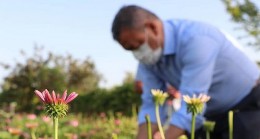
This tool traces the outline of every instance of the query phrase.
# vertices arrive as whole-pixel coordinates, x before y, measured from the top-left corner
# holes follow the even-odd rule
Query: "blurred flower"
[[[215,126],[215,122],[213,121],[204,121],[203,125],[203,129],[206,131],[212,132],[213,131]]]
[[[38,123],[26,123],[25,126],[30,129],[32,129],[38,127]]]
[[[105,118],[106,117],[106,113],[102,112],[100,114],[100,118]]]
[[[19,135],[23,132],[19,129],[17,128],[10,128],[12,127],[8,128],[8,132],[13,135]]]
[[[160,118],[159,109],[159,105],[163,105],[167,97],[169,96],[168,93],[164,93],[164,92],[160,90],[152,89],[151,92],[152,93],[155,104],[155,111],[157,123],[161,137],[163,138],[161,139],[165,139],[164,133],[161,122]]]
[[[198,98],[194,93],[193,97],[189,97],[188,95],[183,95],[183,100],[186,102],[187,106],[187,111],[188,113],[192,113],[192,117],[191,130],[191,139],[195,139],[195,129],[196,115],[202,113],[204,106],[204,102],[205,104],[208,100],[209,102],[210,97],[204,94],[199,94]]]
[[[70,122],[69,120],[69,125],[74,126],[72,127],[77,127],[79,124],[78,120],[71,120]]]
[[[39,105],[35,107],[37,108],[35,109],[39,110],[43,110],[45,108],[41,105]]]
[[[65,137],[67,137],[69,139],[78,139],[78,138],[77,134],[69,133],[65,133]]]
[[[27,114],[27,119],[31,120],[35,120],[37,116],[34,114]]]
[[[163,91],[157,89],[156,91],[156,89],[152,89],[151,92],[154,98],[154,101],[156,104],[163,105],[164,102],[168,96],[168,93],[164,93]]]
[[[9,118],[6,118],[5,121],[6,124],[9,124],[13,121]]]
[[[42,120],[47,123],[50,122],[51,119],[47,116],[42,116]]]
[[[204,107],[204,103],[208,102],[210,98],[210,97],[204,94],[199,94],[199,95],[197,98],[195,94],[194,93],[193,97],[189,97],[188,95],[183,95],[183,100],[185,101],[187,105],[187,109],[188,113],[190,112],[194,114],[202,113]]]
[[[114,125],[118,125],[117,126],[121,124],[121,121],[119,119],[115,119],[114,123],[116,124]]]
[[[96,131],[92,129],[91,131],[90,129],[89,133],[88,131],[89,135],[95,135],[97,132]]]

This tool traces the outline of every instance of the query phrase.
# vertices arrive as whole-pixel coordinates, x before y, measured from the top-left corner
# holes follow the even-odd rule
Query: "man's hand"
[[[178,137],[184,134],[184,130],[181,129],[173,125],[170,125],[168,129],[166,130],[165,134],[165,138],[168,139],[178,139]],[[147,136],[147,126],[144,122],[144,124],[139,125],[137,137],[137,139],[145,139],[149,138]],[[157,124],[151,124],[152,133],[152,137],[158,130],[158,128]]]

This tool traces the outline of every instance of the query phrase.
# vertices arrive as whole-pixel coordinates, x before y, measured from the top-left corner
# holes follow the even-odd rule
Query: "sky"
[[[93,60],[99,73],[103,74],[105,81],[100,82],[102,87],[111,87],[121,83],[124,77],[126,72],[136,72],[137,62],[131,53],[123,50],[119,44],[113,40],[111,33],[111,25],[114,17],[117,12],[122,6],[132,4],[141,6],[150,10],[159,16],[162,20],[173,19],[187,19],[205,22],[221,28],[235,37],[239,37],[239,32],[233,30],[238,25],[230,21],[230,16],[226,13],[224,5],[221,0],[132,0],[55,0],[0,0],[0,61],[12,65],[16,63],[15,61],[24,61],[20,54],[21,49],[29,55],[33,53],[33,49],[35,45],[44,46],[46,52],[50,51],[54,53],[63,55],[70,54],[75,58],[82,60],[89,56]],[[255,51],[245,47],[247,55],[254,60],[260,60],[259,55]],[[10,70],[0,68],[0,84],[10,72]],[[260,1],[254,0],[260,7]]]

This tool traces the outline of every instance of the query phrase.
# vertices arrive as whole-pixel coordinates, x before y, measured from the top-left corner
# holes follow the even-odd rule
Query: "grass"
[[[130,139],[135,138],[136,134],[137,122],[136,116],[130,117],[123,116],[123,115],[119,113],[115,115],[110,114],[105,116],[105,114],[94,116],[85,116],[81,114],[70,114],[66,117],[60,119],[59,130],[59,138],[66,139],[100,139],[111,138],[112,134],[116,134],[119,139]],[[11,118],[5,118],[0,116],[0,120],[5,122],[0,122],[0,139],[13,139],[17,138],[21,139],[30,139],[32,131],[34,131],[37,139],[44,138],[42,139],[47,139],[51,138],[52,134],[52,128],[53,124],[52,120],[47,118],[42,115],[36,116],[36,119],[28,117],[28,114],[16,114]],[[9,129],[18,129],[17,133]],[[35,126],[33,127],[27,126],[31,124]]]

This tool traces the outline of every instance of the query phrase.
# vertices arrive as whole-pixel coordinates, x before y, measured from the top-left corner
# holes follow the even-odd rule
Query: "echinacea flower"
[[[25,126],[29,129],[33,129],[37,127],[38,127],[38,123],[26,123]]]
[[[47,116],[42,116],[41,120],[42,118],[42,122],[43,121],[47,123],[50,122],[51,119]]]
[[[58,104],[63,103],[67,104],[77,97],[78,95],[77,93],[73,92],[67,97],[67,90],[65,91],[64,92],[61,98],[60,95],[61,94],[57,94],[53,91],[52,90],[52,94],[51,96],[49,92],[46,88],[43,92],[41,92],[37,90],[35,90],[36,95],[40,98],[43,103],[48,104],[55,103],[53,104]]]
[[[68,103],[75,99],[78,95],[77,93],[73,92],[68,96],[67,95],[67,91],[64,91],[63,95],[57,94],[56,94],[53,90],[51,95],[47,89],[46,89],[42,92],[35,90],[35,93],[45,105],[45,112],[46,112],[48,116],[53,118],[53,128],[54,132],[53,137],[54,139],[58,139],[58,119],[63,117],[66,116],[68,109]]]
[[[204,107],[204,103],[208,102],[210,98],[210,97],[204,94],[199,94],[198,98],[194,93],[193,97],[189,97],[188,95],[183,95],[183,100],[186,102],[187,106],[187,112],[190,113],[190,112],[195,114],[202,113]]]
[[[34,114],[28,114],[27,117],[27,119],[31,120],[35,120],[36,119],[36,115]]]
[[[78,94],[74,92],[72,92],[68,97],[67,95],[67,91],[64,91],[63,95],[61,97],[60,94],[56,94],[53,90],[52,92],[52,96],[46,88],[43,92],[41,92],[37,90],[35,90],[35,93],[45,105],[45,110],[47,114],[51,117],[56,117],[60,118],[65,116],[68,110],[68,105],[66,105],[78,96]]]
[[[70,122],[69,120],[69,125],[73,126],[74,127],[78,127],[79,123],[78,120],[71,120]]]
[[[23,132],[19,129],[17,128],[10,128],[12,127],[8,128],[8,132],[13,135],[19,135]]]
[[[164,93],[163,91],[156,89],[152,89],[151,92],[154,98],[154,102],[160,105],[164,105],[163,104],[168,96],[169,96],[168,93]]]

